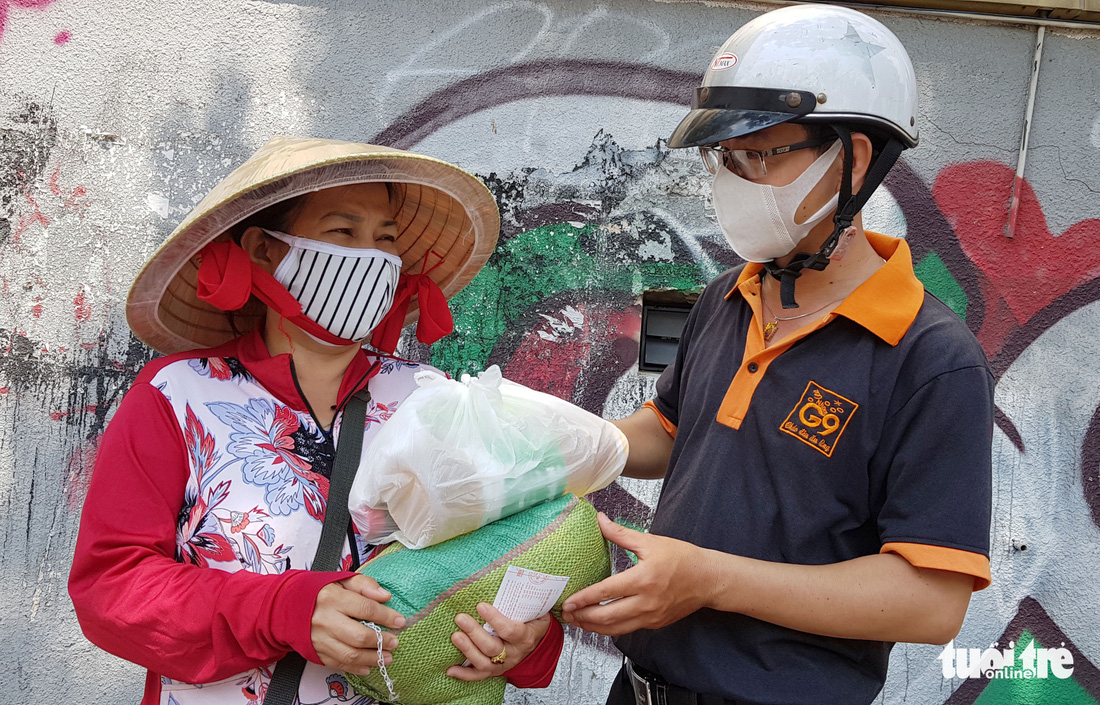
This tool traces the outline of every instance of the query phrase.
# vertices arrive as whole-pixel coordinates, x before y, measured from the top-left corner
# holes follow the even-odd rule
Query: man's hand
[[[959,632],[975,580],[967,573],[914,567],[904,557],[891,553],[868,555],[833,564],[806,565],[769,562],[706,549],[676,539],[637,532],[614,524],[600,513],[600,526],[606,538],[638,555],[639,565],[576,593],[563,606],[563,619],[586,630],[616,636],[640,629],[656,629],[677,621],[703,607],[725,612],[739,613],[795,630],[839,638],[938,644],[946,643]]]
[[[573,594],[563,605],[563,619],[588,631],[615,636],[641,629],[656,629],[679,620],[707,605],[710,580],[704,573],[705,561],[702,549],[690,543],[666,537],[638,532],[616,524],[601,512],[598,516],[604,538],[638,555],[638,565]]]
[[[495,636],[486,631],[478,621],[468,614],[461,613],[455,616],[455,622],[462,630],[452,633],[452,642],[469,660],[469,666],[453,666],[446,671],[447,675],[463,681],[478,681],[504,674],[523,660],[537,647],[546,633],[552,617],[548,614],[526,623],[511,620],[490,604],[482,602],[477,605],[478,614],[497,632]],[[492,659],[503,653],[505,657],[501,663],[493,663]]]
[[[311,622],[311,635],[313,646],[324,664],[336,670],[365,675],[369,674],[372,666],[379,665],[377,633],[359,621],[371,621],[381,627],[402,629],[406,619],[396,611],[381,604],[392,596],[373,579],[363,575],[356,575],[344,580],[326,585],[318,594]],[[392,650],[398,646],[398,638],[392,632],[383,632],[383,662],[387,665],[392,662]]]

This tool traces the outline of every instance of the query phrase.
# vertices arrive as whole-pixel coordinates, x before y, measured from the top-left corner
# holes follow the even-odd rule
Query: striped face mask
[[[301,304],[303,314],[336,337],[357,342],[364,340],[381,321],[392,306],[401,268],[401,257],[375,249],[349,248],[269,230],[263,230],[269,235],[289,245],[290,249],[273,273],[274,278]]]

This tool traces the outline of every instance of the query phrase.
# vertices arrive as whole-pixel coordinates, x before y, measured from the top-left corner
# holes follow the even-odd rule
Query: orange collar
[[[910,249],[905,241],[870,231],[865,231],[868,240],[875,252],[887,262],[833,309],[832,313],[845,317],[860,325],[892,346],[898,344],[915,319],[924,299],[924,286],[914,274]],[[763,270],[762,264],[747,263],[732,290],[726,295],[726,299],[736,291],[746,292],[745,286],[757,279]]]

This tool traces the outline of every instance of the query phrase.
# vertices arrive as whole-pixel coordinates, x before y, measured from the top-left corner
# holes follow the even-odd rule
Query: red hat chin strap
[[[454,331],[453,318],[445,296],[439,286],[429,276],[430,271],[417,274],[402,274],[399,280],[393,304],[390,310],[375,329],[371,342],[372,346],[390,355],[396,348],[413,295],[418,298],[420,313],[416,331],[417,339],[421,342],[429,345]]]
[[[324,342],[336,345],[352,345],[360,342],[337,337],[303,314],[300,303],[270,274],[251,261],[247,253],[237,244],[230,242],[215,242],[209,244],[200,252],[201,260],[198,275],[197,294],[199,298],[224,311],[238,310],[246,304],[250,295],[254,294],[272,309],[304,331]]]
[[[222,311],[234,311],[244,306],[252,293],[280,315],[319,340],[335,345],[354,345],[362,342],[338,337],[303,314],[300,303],[270,274],[255,264],[240,246],[231,242],[213,242],[202,248],[196,295]],[[431,344],[453,331],[453,318],[442,290],[428,275],[429,271],[417,274],[400,276],[393,304],[374,331],[371,342],[374,347],[388,354],[395,350],[413,295],[418,297],[420,308],[417,337],[422,343]]]

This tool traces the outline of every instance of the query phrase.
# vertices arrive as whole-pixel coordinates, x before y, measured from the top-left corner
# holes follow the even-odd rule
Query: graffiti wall
[[[738,260],[724,245],[709,205],[706,176],[694,156],[668,150],[662,140],[681,117],[703,67],[727,35],[764,8],[742,3],[622,1],[600,5],[572,0],[347,3],[333,0],[138,1],[0,0],[0,635],[0,704],[43,700],[111,705],[139,701],[141,670],[98,650],[82,637],[65,590],[68,566],[99,437],[130,382],[152,353],[130,336],[122,313],[127,288],[143,262],[209,188],[271,136],[291,133],[408,147],[455,162],[481,175],[501,204],[504,226],[498,250],[480,276],[454,300],[457,333],[428,349],[407,339],[402,352],[457,374],[499,363],[507,376],[612,418],[629,414],[653,393],[654,378],[636,371],[641,295],[647,288],[697,288]],[[957,648],[1066,648],[1074,666],[1068,678],[999,679],[944,677],[941,646],[898,645],[880,703],[1096,703],[1100,688],[1100,237],[1100,31],[1047,30],[1016,227],[1006,232],[1036,34],[1036,28],[881,13],[912,53],[921,87],[921,145],[906,155],[865,211],[869,228],[909,239],[921,280],[963,318],[986,350],[997,376],[992,587],[974,596]],[[509,703],[601,703],[618,657],[606,638],[570,633],[556,678],[548,691],[508,691]],[[644,526],[660,490],[657,483],[623,480],[595,497],[596,504],[622,521]]]

